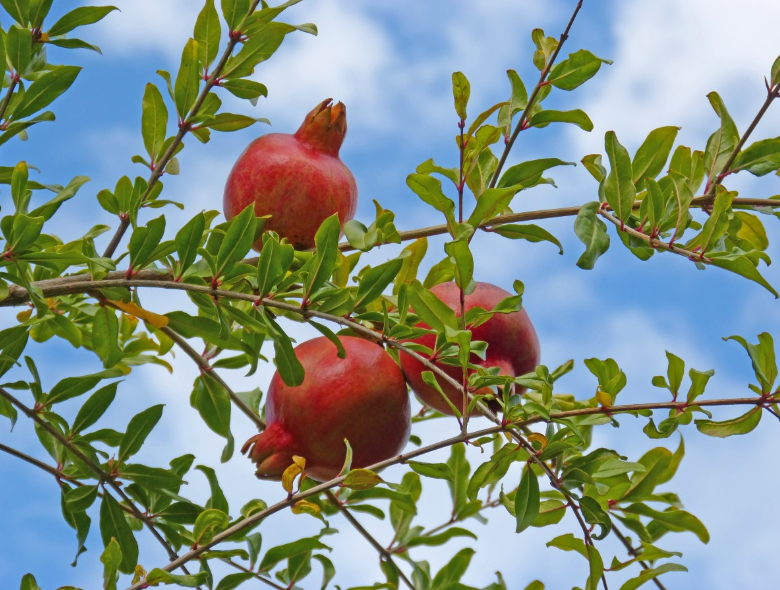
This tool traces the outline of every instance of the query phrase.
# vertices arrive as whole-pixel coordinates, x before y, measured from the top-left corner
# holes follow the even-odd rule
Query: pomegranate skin
[[[249,439],[242,450],[258,465],[257,476],[263,479],[280,479],[284,470],[293,463],[293,454],[306,458],[306,473],[315,480],[326,481],[336,476],[342,468],[346,455],[345,437],[353,449],[352,468],[365,467],[399,454],[408,441],[411,428],[409,396],[402,371],[387,352],[378,344],[356,337],[342,336],[341,341],[347,353],[345,359],[338,359],[336,346],[324,337],[309,340],[296,347],[295,352],[306,372],[303,383],[295,388],[285,385],[278,373],[274,374],[268,391],[265,414],[268,426],[265,431]]]
[[[540,361],[540,346],[536,332],[525,310],[507,314],[497,313],[488,321],[472,329],[472,339],[488,342],[485,361],[472,353],[470,361],[484,367],[499,367],[503,375],[518,376],[533,371]],[[421,403],[445,414],[452,415],[452,411],[439,392],[424,382],[421,375],[423,371],[429,370],[421,362],[407,354],[401,354],[401,365],[407,381]],[[472,293],[465,296],[465,311],[478,307],[489,310],[512,294],[497,286],[479,282]],[[458,286],[453,282],[435,285],[431,291],[460,316],[460,296]],[[459,410],[463,407],[462,395],[455,387],[438,379],[443,391]],[[437,366],[458,382],[462,382],[462,368],[436,362]],[[435,335],[429,334],[412,341],[432,349],[435,347]],[[418,325],[427,328],[426,324],[422,323]]]
[[[257,216],[271,216],[266,222],[265,229],[275,231],[282,237],[286,237],[296,249],[314,249],[314,236],[321,223],[330,216],[337,212],[341,226],[355,215],[357,204],[357,186],[353,175],[339,157],[339,150],[346,133],[346,110],[342,102],[332,107],[328,98],[308,114],[301,127],[295,134],[271,133],[254,140],[239,157],[229,174],[224,191],[223,208],[226,218],[231,219],[252,203]],[[258,239],[253,248],[258,251],[262,248],[262,240]]]

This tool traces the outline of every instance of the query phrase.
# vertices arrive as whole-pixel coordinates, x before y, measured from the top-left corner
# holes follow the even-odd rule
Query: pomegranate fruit
[[[496,313],[487,321],[472,329],[472,340],[486,341],[488,345],[484,361],[473,353],[470,360],[474,364],[486,367],[499,367],[502,375],[518,376],[533,371],[540,361],[540,347],[536,332],[525,310],[507,313]],[[418,398],[422,403],[443,413],[452,415],[451,409],[438,391],[423,381],[421,373],[429,369],[418,360],[407,354],[401,354],[401,365],[407,381]],[[504,299],[513,295],[499,287],[488,283],[478,283],[473,292],[465,297],[465,311],[478,307],[489,311]],[[460,316],[460,291],[454,282],[435,285],[431,291]],[[443,391],[458,409],[463,407],[462,395],[453,385],[438,379]],[[437,362],[436,365],[458,382],[462,381],[462,368]],[[436,338],[434,334],[428,334],[412,341],[434,350]],[[476,393],[490,393],[487,389]],[[421,322],[420,327],[429,327]]]
[[[296,387],[286,386],[277,371],[274,375],[268,390],[265,412],[267,427],[265,431],[249,439],[242,449],[257,465],[257,478],[280,479],[285,469],[293,463],[293,455],[305,457],[307,474],[315,480],[326,481],[336,476],[342,468],[346,455],[345,438],[353,449],[352,468],[365,467],[399,454],[409,439],[411,425],[409,396],[402,371],[387,352],[378,344],[357,337],[341,336],[341,341],[346,351],[345,359],[338,358],[336,346],[325,337],[309,340],[296,347],[295,352],[305,371],[304,383]]]
[[[332,99],[326,99],[311,111],[295,134],[271,133],[254,140],[239,157],[229,174],[224,192],[223,207],[226,218],[230,220],[253,202],[256,216],[269,216],[264,229],[273,231],[286,238],[297,249],[310,249],[315,247],[314,237],[317,230],[325,219],[337,212],[342,228],[344,223],[354,217],[357,203],[357,187],[354,177],[339,157],[339,151],[347,131],[346,109],[342,102],[332,106]],[[262,240],[258,239],[253,248],[258,251],[262,248]]]

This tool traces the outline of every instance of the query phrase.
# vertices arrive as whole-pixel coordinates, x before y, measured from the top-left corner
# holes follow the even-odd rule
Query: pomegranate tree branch
[[[580,210],[580,206],[515,213],[501,216],[486,221],[479,227],[485,230],[509,223],[570,216],[576,216]],[[82,284],[87,281],[92,281],[92,276],[86,272],[53,279],[47,279],[31,283],[41,289],[44,297],[53,297],[69,293],[67,286],[76,283]],[[403,241],[408,241],[422,237],[447,234],[447,225],[437,225],[398,233]],[[29,296],[25,288],[17,285],[10,285],[8,296],[0,301],[0,307],[18,306],[29,302]],[[169,269],[144,269],[135,274],[135,278],[153,281],[173,281],[173,272]],[[735,198],[732,207],[780,207],[780,200],[764,199]],[[106,280],[117,280],[126,277],[125,271],[113,271],[106,275]],[[695,197],[691,206],[704,207],[708,205],[707,196]],[[355,249],[347,241],[339,245],[340,251],[351,251]],[[257,265],[258,257],[243,259],[244,264]],[[641,201],[636,201],[633,208],[639,208]]]
[[[632,557],[639,558],[641,555],[633,546],[627,537],[621,532],[617,526],[613,522],[612,527],[612,531],[621,542]],[[667,590],[665,586],[658,577],[651,579],[659,590]],[[638,562],[642,569],[650,569],[650,566],[644,561],[640,559]]]
[[[370,534],[341,502],[332,491],[326,489],[325,494],[331,503],[339,509],[339,510],[350,523],[374,548],[385,562],[392,566],[406,586],[411,590],[416,590],[414,585],[395,562],[389,552]]]
[[[693,405],[680,401],[674,401],[604,407],[590,407],[550,413],[549,420],[539,416],[515,422],[512,426],[519,427],[545,422],[552,422],[578,416],[604,414],[612,415],[637,412],[646,410],[675,409],[683,410],[690,407],[736,406],[743,405],[762,406],[780,403],[780,391],[773,396],[763,397],[706,400],[698,401]],[[165,566],[164,570],[171,571],[181,564],[189,562],[218,544],[269,516],[291,506],[301,500],[334,488],[343,484],[345,476],[340,476],[302,492],[298,492],[275,504],[255,513],[215,536],[211,541],[192,550]],[[411,451],[366,467],[366,469],[376,471],[467,441],[507,430],[508,426],[496,425],[488,428],[467,433],[460,433],[453,437]],[[142,580],[132,586],[127,590],[141,590],[146,582]]]
[[[168,148],[160,158],[158,162],[154,162],[150,177],[147,182],[148,186],[141,198],[141,203],[144,203],[152,191],[157,182],[163,174],[168,163],[175,154],[185,136],[190,129],[192,118],[196,116],[210,92],[217,82],[236,45],[240,42],[240,36],[231,31],[226,48],[211,73],[208,77],[204,86],[186,117],[180,122],[178,131]],[[125,215],[120,219],[120,224],[103,254],[103,258],[112,258],[114,253],[130,224],[129,217]],[[247,14],[252,14],[261,0],[252,0]]]
[[[211,366],[206,358],[201,355],[189,344],[185,338],[167,326],[160,329],[160,331],[170,338],[178,345],[181,350],[191,358],[203,373],[207,373],[226,390],[232,402],[248,417],[255,423],[259,430],[264,430],[266,425],[262,418],[247,405],[232,389]]]
[[[616,218],[605,210],[600,210],[599,214],[617,227],[619,231],[623,231],[646,242],[653,248],[668,251],[685,257],[691,260],[699,261],[707,264],[710,260],[705,257],[703,252],[699,253],[693,252],[670,244],[656,238],[653,238],[644,233],[629,227]]]
[[[2,121],[4,117],[9,104],[13,96],[14,90],[20,79],[18,75],[11,72],[9,79],[9,85],[7,90],[0,105],[0,121]],[[5,69],[5,64],[3,64],[3,74]]]
[[[77,487],[81,487],[87,484],[79,480],[71,477],[58,469],[17,450],[0,443],[0,450],[25,461],[54,476],[58,480],[66,480]],[[288,590],[244,566],[233,561],[229,558],[224,557],[219,559],[234,568],[243,572],[252,574],[259,580],[279,590]],[[119,504],[120,508],[129,514],[134,515],[133,510],[130,506],[123,504]],[[96,496],[103,497],[102,493],[98,491]]]
[[[151,533],[164,548],[168,554],[171,563],[178,559],[178,555],[168,542],[161,535],[148,516],[142,513],[111,475],[105,472],[102,468],[83,453],[73,443],[40,417],[38,413],[24,404],[6,390],[0,386],[0,395],[6,399],[26,416],[31,419],[81,461],[98,476],[99,482],[106,483],[113,488],[117,495],[130,507],[132,515],[145,524]],[[189,575],[182,562],[182,570]]]
[[[716,178],[708,186],[706,193],[706,197],[710,202],[714,201],[717,186],[721,184],[725,177],[732,173],[731,167],[748,139],[763,117],[774,100],[780,96],[780,80],[776,80],[771,87],[767,82],[767,97],[756,115],[732,151]]]
[[[494,188],[500,175],[501,171],[512,148],[518,136],[526,127],[532,109],[535,103],[541,89],[546,83],[547,77],[558,56],[563,45],[567,39],[572,26],[583,4],[583,0],[579,0],[571,17],[564,31],[559,38],[558,44],[550,59],[540,73],[540,77],[529,98],[526,106],[522,112],[512,136],[506,144],[498,163],[489,185],[489,188]]]

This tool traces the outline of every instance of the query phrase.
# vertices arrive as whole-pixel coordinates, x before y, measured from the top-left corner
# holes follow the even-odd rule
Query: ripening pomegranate
[[[409,439],[411,426],[409,396],[402,371],[387,352],[378,344],[361,338],[342,336],[341,341],[347,353],[344,359],[338,358],[336,346],[325,337],[309,340],[296,347],[295,352],[306,372],[303,383],[298,387],[285,386],[278,372],[274,374],[268,392],[265,408],[267,427],[265,431],[249,439],[242,449],[257,465],[257,478],[279,479],[286,468],[293,463],[293,454],[306,458],[306,474],[319,481],[326,481],[336,476],[342,468],[346,455],[345,438],[353,449],[352,468],[365,467],[399,454]]]
[[[499,367],[503,375],[518,376],[533,371],[540,361],[540,347],[536,332],[525,309],[507,314],[496,313],[486,322],[472,329],[472,340],[488,342],[485,361],[473,354],[470,362],[485,367]],[[452,415],[452,411],[438,391],[424,382],[421,373],[429,369],[416,359],[406,354],[401,354],[401,365],[405,376],[412,389],[422,403],[443,413]],[[487,283],[477,283],[475,290],[465,297],[465,311],[478,307],[489,310],[495,307],[498,303],[512,294],[497,286]],[[460,292],[455,282],[437,284],[430,290],[460,316]],[[458,409],[463,407],[462,394],[451,385],[438,379],[443,391]],[[462,378],[462,368],[450,365],[435,363],[460,384]],[[436,339],[434,335],[426,335],[412,341],[434,349]]]
[[[288,239],[296,249],[314,249],[314,234],[325,219],[337,212],[342,228],[344,223],[354,217],[357,204],[357,187],[354,177],[338,155],[347,130],[345,106],[341,103],[331,106],[332,99],[326,99],[307,115],[299,130],[293,135],[278,133],[267,134],[253,141],[240,156],[229,174],[224,192],[223,207],[226,218],[231,219],[253,202],[256,216],[271,215],[264,227]],[[262,246],[260,238],[253,247],[258,252]]]

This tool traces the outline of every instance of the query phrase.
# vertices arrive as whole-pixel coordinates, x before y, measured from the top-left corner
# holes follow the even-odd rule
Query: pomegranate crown
[[[323,101],[306,116],[301,126],[295,134],[296,138],[319,150],[337,157],[347,131],[346,108],[344,104],[340,102],[332,106],[332,99],[328,98]]]

